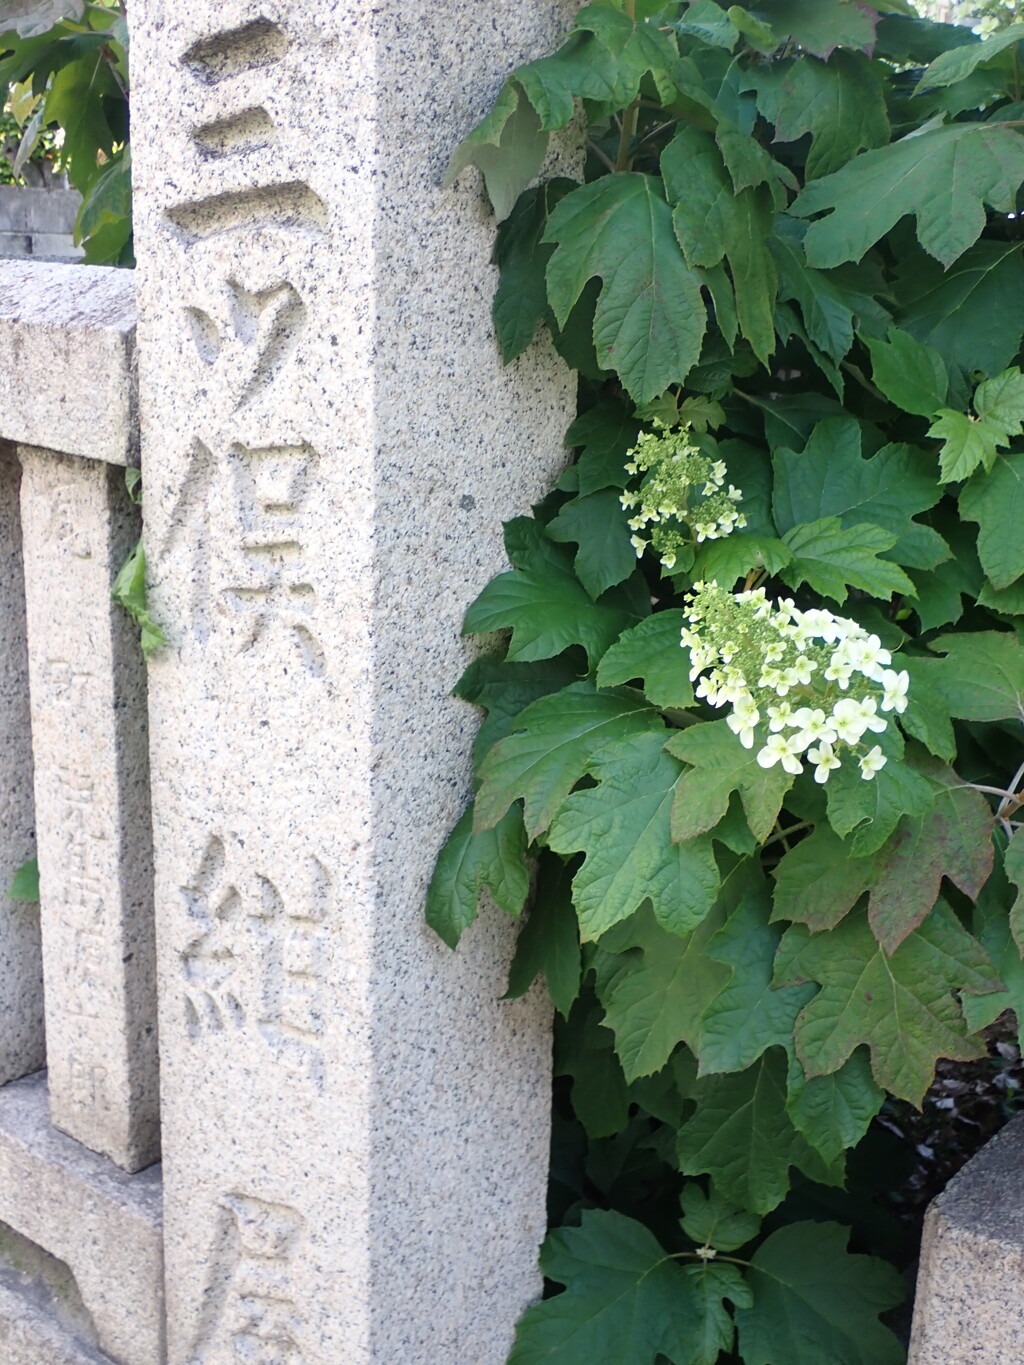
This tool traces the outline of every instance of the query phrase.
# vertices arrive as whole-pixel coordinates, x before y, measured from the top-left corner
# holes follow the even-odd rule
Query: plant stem
[[[606,167],[609,171],[614,172],[616,167],[610,157],[592,140],[588,140],[587,147]]]
[[[632,145],[636,131],[639,108],[639,101],[634,100],[623,113],[618,153],[614,167],[614,171],[627,171],[631,169],[632,161]]]

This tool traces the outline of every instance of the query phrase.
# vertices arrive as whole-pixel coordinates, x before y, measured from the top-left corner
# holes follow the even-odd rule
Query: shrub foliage
[[[495,327],[510,363],[544,330],[580,378],[580,414],[565,438],[576,457],[533,515],[505,526],[511,570],[493,579],[466,614],[466,633],[506,632],[503,651],[474,661],[456,691],[487,712],[476,747],[476,798],[440,856],[429,898],[429,923],[453,947],[477,915],[481,889],[517,917],[536,887],[511,972],[510,995],[522,994],[542,972],[559,1017],[551,1233],[542,1256],[552,1293],[521,1320],[512,1364],[888,1365],[904,1352],[879,1315],[900,1300],[906,1245],[871,1197],[880,1184],[875,1117],[889,1095],[920,1104],[939,1058],[972,1059],[984,1050],[978,1033],[1024,994],[1024,835],[1020,831],[1024,678],[1024,266],[1019,208],[1024,161],[1020,31],[990,37],[918,18],[906,0],[760,0],[749,8],[706,0],[599,0],[584,7],[561,48],[512,72],[492,111],[456,152],[451,174],[476,163],[498,217]],[[553,135],[583,108],[588,138],[584,183],[560,176],[536,184]]]

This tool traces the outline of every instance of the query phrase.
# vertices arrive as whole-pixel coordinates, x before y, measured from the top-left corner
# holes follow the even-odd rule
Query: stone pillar
[[[447,694],[466,660],[458,629],[467,603],[503,564],[499,523],[544,493],[560,468],[575,386],[545,345],[503,370],[491,329],[493,221],[469,175],[452,192],[439,186],[451,149],[486,110],[511,66],[550,47],[575,10],[570,0],[498,0],[459,7],[420,0],[132,0],[132,39],[141,412],[152,608],[171,641],[150,669],[170,1365],[228,1365],[234,1351],[306,1365],[502,1365],[521,1309],[540,1287],[535,1257],[545,1224],[550,1075],[549,1013],[538,997],[500,1004],[513,929],[490,913],[453,956],[422,925],[423,901],[435,855],[466,801],[474,714]]]
[[[122,467],[23,446],[22,518],[24,531],[37,825],[40,870],[47,1043],[52,1121],[57,1127],[125,1169],[136,1172],[159,1158],[159,1124],[145,686],[145,669],[132,623],[111,598],[111,583],[139,533],[138,514],[126,491]]]
[[[7,894],[14,873],[35,853],[30,715],[19,501],[20,470],[14,448],[0,443],[0,1086],[44,1067],[43,990],[38,905],[9,899]]]

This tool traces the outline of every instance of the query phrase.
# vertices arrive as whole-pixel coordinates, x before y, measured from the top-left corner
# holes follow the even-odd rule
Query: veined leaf
[[[563,1018],[567,1018],[580,991],[581,975],[581,955],[578,924],[571,897],[569,872],[559,860],[542,858],[538,871],[536,895],[526,920],[518,936],[515,956],[510,967],[506,999],[518,998],[528,991],[540,973],[544,974],[550,999]]]
[[[945,438],[940,457],[941,478],[948,482],[966,478],[980,465],[991,472],[997,457],[997,450],[1006,446],[1013,437],[1019,435],[1024,422],[1024,377],[1017,367],[1012,367],[996,377],[979,385],[973,400],[975,417],[947,409],[940,410],[936,421],[929,430],[929,435]]]
[[[854,313],[858,302],[837,281],[831,273],[808,268],[803,245],[807,225],[780,214],[776,219],[776,229],[768,244],[778,269],[780,283],[779,298],[783,301],[793,300],[798,304],[807,333],[812,342],[836,363],[840,362],[850,350],[854,337]]]
[[[901,1302],[907,1290],[900,1274],[884,1260],[846,1252],[849,1230],[834,1223],[804,1222],[778,1228],[754,1253],[749,1278],[754,1304],[737,1312],[740,1351],[746,1365],[825,1365],[903,1365],[904,1348],[890,1330],[879,1322],[878,1315]]]
[[[684,1213],[682,1224],[684,1232],[699,1246],[711,1246],[724,1254],[741,1248],[758,1235],[762,1219],[748,1210],[735,1208],[714,1189],[707,1194],[697,1182],[689,1182],[684,1186],[681,1202]]]
[[[860,52],[837,51],[827,63],[809,55],[789,62],[775,62],[750,70],[747,88],[756,89],[759,112],[775,127],[775,142],[790,143],[810,134],[812,140],[805,164],[805,176],[809,181],[836,171],[860,151],[884,146],[889,140],[889,124],[881,79],[873,64]]]
[[[841,839],[823,822],[782,857],[774,871],[775,883],[773,920],[799,921],[814,931],[833,928],[852,909],[871,884],[873,862],[870,857],[853,857],[847,843]]]
[[[784,449],[776,451],[773,458],[775,474],[773,509],[779,532],[784,534],[803,524],[828,516],[838,517],[844,531],[853,530],[866,521],[897,537],[886,554],[909,568],[931,568],[949,556],[949,548],[937,532],[912,520],[939,502],[942,493],[935,476],[934,461],[910,445],[888,445],[868,460],[862,458],[862,435],[859,423],[848,417],[828,419],[817,425],[803,454]]]
[[[826,60],[840,47],[869,50],[873,45],[879,17],[877,11],[866,4],[855,4],[845,0],[815,0],[811,5],[804,0],[758,0],[756,10],[767,19],[777,37],[787,37],[815,56]]]
[[[876,738],[888,762],[870,781],[864,779],[852,754],[831,776],[826,788],[829,820],[834,831],[845,839],[849,836],[848,848],[856,858],[873,853],[889,838],[904,815],[926,815],[934,802],[934,791],[929,782],[904,760],[902,739],[892,724]]]
[[[613,687],[641,678],[647,700],[658,709],[686,709],[694,704],[693,688],[689,678],[690,653],[682,647],[680,638],[683,621],[681,609],[657,611],[637,625],[626,630],[601,659],[597,671],[597,683],[600,688]]]
[[[735,904],[727,920],[707,945],[707,957],[732,968],[732,977],[707,1008],[702,1020],[698,1059],[700,1075],[744,1071],[770,1047],[789,1045],[797,1015],[813,993],[813,987],[803,986],[775,989],[772,982],[774,958],[782,933],[769,923],[771,900],[767,885],[754,864],[744,864],[734,874],[728,886],[730,900]]]
[[[582,682],[540,699],[521,712],[516,731],[494,745],[480,768],[481,785],[476,798],[474,828],[481,830],[494,827],[514,800],[524,798],[526,829],[531,840],[548,826],[560,804],[587,769],[587,765],[601,745],[644,730],[663,730],[663,723],[655,710],[638,694],[627,689],[595,692],[591,683]]]
[[[767,246],[772,230],[773,206],[768,190],[746,187],[737,192],[713,135],[684,124],[662,154],[661,165],[667,198],[673,206],[672,222],[689,267],[715,267],[727,255],[735,289],[738,320],[742,331],[761,360],[766,362],[774,349],[773,311],[776,288],[775,266]]]
[[[998,457],[988,474],[977,473],[961,493],[959,503],[961,514],[967,519],[979,524],[978,550],[982,565],[992,585],[998,589],[1007,587],[1024,574],[1024,536],[1020,533],[1024,522],[1024,453]]]
[[[450,948],[457,947],[462,934],[477,918],[479,891],[487,885],[499,907],[514,917],[520,916],[529,890],[529,873],[526,863],[527,840],[519,807],[511,807],[493,828],[474,833],[472,806],[462,816],[439,855],[427,895],[426,921]]]
[[[699,1048],[701,1021],[705,1011],[730,978],[729,968],[706,956],[707,943],[724,921],[724,912],[717,906],[691,934],[683,939],[660,928],[649,909],[640,911],[629,924],[627,943],[630,949],[615,972],[598,985],[608,1025],[614,1032],[616,1049],[628,1081],[659,1072],[682,1041],[695,1053]]]
[[[674,845],[670,839],[670,815],[675,784],[682,768],[664,749],[664,734],[652,730],[604,747],[587,765],[587,773],[597,779],[597,785],[568,795],[550,825],[548,840],[552,850],[564,854],[583,852],[587,855],[572,884],[583,941],[594,941],[649,900],[662,927],[683,937],[709,914],[721,883],[709,838]]]
[[[952,716],[964,720],[991,721],[1024,718],[1024,648],[1014,634],[994,631],[942,636],[930,645],[931,649],[946,656],[942,661],[921,660],[918,666],[940,692]]]
[[[575,543],[578,547],[574,560],[575,575],[595,602],[610,588],[628,578],[636,566],[636,554],[631,543],[630,533],[618,493],[613,490],[605,489],[578,497],[565,504],[555,518],[546,527],[548,536],[557,543]]]
[[[791,528],[782,539],[792,558],[780,573],[784,582],[795,589],[803,582],[842,605],[846,599],[850,585],[887,601],[895,594],[914,594],[913,584],[902,570],[889,561],[880,559],[879,554],[892,549],[897,539],[893,533],[869,522],[853,521],[845,530],[837,516],[828,516]]]
[[[933,1078],[936,1061],[941,1057],[967,1061],[985,1053],[967,1029],[953,989],[981,994],[998,989],[999,982],[983,949],[961,926],[952,911],[942,901],[889,958],[874,937],[864,913],[849,914],[834,930],[812,935],[803,925],[794,925],[785,933],[776,962],[776,983],[783,986],[816,981],[822,988],[799,1015],[795,1031],[796,1049],[808,1078],[836,1072],[860,1044],[870,1048],[873,1074],[879,1085],[918,1106]]]
[[[519,553],[509,554],[518,567],[492,578],[468,610],[463,623],[463,634],[485,633],[510,627],[512,634],[507,657],[511,660],[531,661],[552,658],[573,645],[583,646],[592,661],[598,660],[621,632],[638,619],[627,608],[609,600],[596,604],[573,572],[571,554],[550,540],[539,525],[521,517],[521,531],[529,537]]]
[[[547,1278],[567,1286],[566,1291],[529,1308],[519,1322],[509,1365],[544,1365],[556,1359],[570,1365],[654,1365],[659,1355],[691,1365],[702,1365],[708,1357],[696,1354],[702,1328],[702,1306],[694,1284],[644,1225],[614,1211],[586,1210],[578,1228],[565,1227],[548,1235],[540,1261]]]
[[[1024,24],[1016,23],[993,34],[982,42],[944,52],[932,61],[920,78],[915,93],[920,94],[929,89],[952,85],[970,75],[979,65],[990,61],[1005,50],[1024,38]]]
[[[875,384],[893,402],[905,412],[932,418],[945,404],[948,391],[948,375],[941,356],[931,347],[898,328],[890,328],[887,341],[864,338],[872,358],[872,377]]]
[[[892,954],[911,931],[923,921],[938,900],[942,879],[946,877],[972,901],[976,899],[992,870],[994,853],[992,842],[993,818],[987,803],[979,793],[964,786],[952,770],[937,762],[924,760],[921,765],[939,788],[933,806],[922,816],[906,816],[897,827],[894,837],[878,852],[869,900],[869,920],[872,930],[887,953]]]
[[[678,840],[690,839],[713,829],[726,813],[731,793],[738,790],[752,834],[760,843],[766,839],[774,826],[786,792],[794,779],[778,767],[765,770],[757,764],[755,751],[743,748],[725,720],[700,724],[674,733],[666,746],[669,753],[691,765],[693,769],[678,780],[672,814],[672,839]]]
[[[744,1072],[725,1075],[709,1075],[697,1082],[692,1095],[698,1110],[679,1130],[677,1152],[683,1174],[710,1174],[718,1193],[741,1207],[759,1215],[767,1214],[781,1202],[790,1187],[789,1167],[796,1166],[817,1183],[842,1184],[842,1166],[828,1166],[791,1123],[786,1110],[787,1055],[781,1047],[773,1047]]]
[[[866,1049],[858,1047],[838,1070],[828,1075],[807,1079],[796,1056],[790,1059],[787,1111],[794,1125],[826,1162],[835,1161],[843,1151],[858,1144],[885,1100],[885,1092],[875,1082],[871,1073],[870,1060]]]
[[[559,203],[549,220],[544,240],[558,244],[546,270],[549,300],[559,325],[563,325],[589,279],[600,276],[602,283],[594,318],[594,340],[600,364],[616,370],[635,401],[648,402],[674,383],[681,382],[699,359],[707,319],[699,276],[688,266],[673,232],[672,216],[658,180],[636,173],[617,173],[582,186]]]
[[[503,360],[507,363],[516,358],[532,343],[547,307],[545,269],[553,248],[541,243],[551,209],[567,193],[575,188],[575,183],[564,178],[549,181],[522,195],[510,213],[499,226],[495,243],[494,259],[500,270],[500,277],[492,308],[492,314]]]
[[[578,417],[566,432],[566,446],[582,448],[576,467],[579,472],[579,491],[582,496],[607,487],[624,488],[628,478],[624,466],[630,450],[636,443],[641,426],[622,402],[604,399]]]
[[[508,217],[519,195],[540,171],[548,147],[549,133],[543,130],[537,113],[524,96],[518,82],[511,80],[506,83],[489,115],[461,142],[452,157],[445,176],[444,184],[449,186],[468,165],[475,164],[481,171],[495,215],[499,221]]]
[[[790,210],[803,217],[831,210],[827,217],[811,224],[806,239],[807,260],[814,267],[830,267],[849,260],[858,260],[907,213],[916,216],[918,238],[923,248],[948,268],[978,239],[985,224],[985,204],[1003,214],[1014,210],[1017,190],[1024,179],[1024,139],[1011,129],[970,122],[940,127],[861,154],[838,171],[806,186]]]

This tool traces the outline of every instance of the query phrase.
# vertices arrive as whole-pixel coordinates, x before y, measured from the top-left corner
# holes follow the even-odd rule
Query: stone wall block
[[[550,1112],[550,1012],[540,996],[501,1004],[514,926],[488,914],[455,956],[423,926],[423,903],[436,853],[467,801],[475,712],[449,695],[468,657],[459,633],[465,606],[504,563],[499,522],[527,510],[561,470],[575,383],[545,343],[504,369],[491,328],[493,222],[473,174],[448,191],[440,183],[454,145],[487,110],[511,67],[551,48],[576,10],[570,0],[493,0],[485,6],[439,6],[432,0],[132,0],[132,35],[140,404],[151,606],[171,640],[150,668],[170,1365],[227,1365],[235,1351],[317,1365],[504,1365],[518,1314],[540,1287],[536,1251],[544,1232]],[[260,1303],[239,1334],[241,1304]]]
[[[112,581],[139,534],[138,509],[130,502],[120,468],[22,446],[22,501],[30,657],[31,700],[51,1111],[55,1126],[132,1172],[158,1159],[159,1123],[145,670],[132,622],[110,598]]]
[[[986,1144],[932,1203],[926,1215],[915,1300],[913,1329],[908,1365],[1013,1365],[1024,1357],[1024,1178],[1024,1117],[1018,1117]]]
[[[14,872],[35,854],[33,779],[19,497],[21,473],[14,448],[0,444],[0,1085],[41,1068],[45,1063],[42,966],[38,905],[10,899],[7,894]]]

